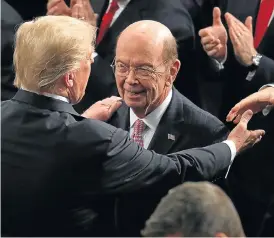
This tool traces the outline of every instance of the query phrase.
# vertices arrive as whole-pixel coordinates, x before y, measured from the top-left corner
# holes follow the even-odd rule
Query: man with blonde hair
[[[16,85],[20,88],[14,98],[1,104],[2,148],[1,169],[2,236],[115,236],[118,212],[115,208],[114,198],[122,193],[131,193],[145,188],[156,194],[162,194],[172,187],[186,180],[210,180],[229,166],[231,158],[231,149],[223,142],[199,149],[188,150],[165,156],[142,148],[130,140],[127,132],[109,125],[99,120],[106,120],[121,105],[120,98],[112,97],[98,102],[86,111],[82,116],[75,112],[72,105],[80,101],[84,94],[89,75],[92,58],[95,29],[83,21],[65,16],[46,16],[23,24],[19,27],[16,37],[14,60],[16,75]],[[237,152],[259,141],[264,131],[247,131],[246,126],[253,114],[248,110],[243,116],[240,123],[228,138],[235,145]],[[78,10],[78,18],[82,18]]]

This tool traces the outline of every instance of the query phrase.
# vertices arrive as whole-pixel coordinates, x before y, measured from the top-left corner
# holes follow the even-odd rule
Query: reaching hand
[[[254,47],[253,36],[252,21],[252,17],[250,17],[250,16],[246,18],[245,25],[231,14],[226,12],[225,17],[226,21],[228,25],[229,30],[229,34],[233,47],[235,56],[239,62],[240,63],[245,66],[248,66],[252,64],[252,56],[256,55],[257,53]]]
[[[247,125],[253,114],[251,110],[249,110],[244,112],[239,123],[238,124],[231,132],[228,137],[228,140],[232,140],[235,144],[237,153],[239,153],[248,148],[253,146],[260,141],[265,132],[264,130],[260,130],[250,131],[247,129]]]
[[[119,97],[113,96],[112,97],[104,99],[105,100],[99,101],[97,102],[87,109],[82,115],[82,116],[87,118],[100,120],[103,121],[107,121],[112,116],[114,112],[118,110],[122,103],[121,100],[123,100]]]
[[[47,15],[60,15],[71,16],[71,10],[66,4],[64,0],[49,0],[47,4]]]
[[[226,56],[227,52],[227,33],[225,28],[221,20],[221,12],[219,8],[215,7],[213,10],[213,22],[212,26],[203,29],[199,31],[199,36],[201,37],[201,41],[203,48],[208,55],[208,56],[212,57],[220,62],[224,60]]]
[[[233,107],[228,114],[226,120],[228,121],[232,121],[236,124],[239,123],[243,113],[247,110],[250,109],[254,114],[259,112],[263,110],[267,105],[274,105],[274,88],[272,87],[268,87],[255,93],[242,100]]]

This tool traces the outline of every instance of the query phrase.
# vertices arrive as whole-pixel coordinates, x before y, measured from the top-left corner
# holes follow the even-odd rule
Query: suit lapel
[[[179,93],[174,87],[173,90],[173,94],[171,102],[166,111],[161,119],[159,124],[154,135],[148,148],[149,149],[161,154],[168,154],[171,149],[175,143],[176,143],[183,132],[184,117],[183,116],[183,104],[178,95]],[[180,127],[180,129],[177,128]]]
[[[264,35],[262,40],[259,45],[258,50],[258,52],[267,56],[267,57],[274,58],[274,50],[270,50],[272,47],[274,40],[274,18],[273,18]]]
[[[123,102],[120,108],[114,113],[112,117],[108,122],[110,124],[118,128],[120,128],[124,130],[129,131],[130,124],[129,107]]]

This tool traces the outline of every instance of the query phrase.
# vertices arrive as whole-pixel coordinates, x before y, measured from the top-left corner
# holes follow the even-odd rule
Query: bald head
[[[171,235],[175,235],[187,237],[214,237],[221,233],[230,237],[235,237],[244,236],[244,234],[240,219],[236,210],[228,196],[217,186],[206,182],[200,182],[196,183],[188,182],[171,190],[167,196],[163,198],[158,206],[146,224],[143,235],[153,237],[157,236],[166,237]]]
[[[147,46],[149,47],[153,46],[159,50],[161,50],[161,56],[166,60],[175,58],[176,60],[178,57],[176,40],[169,29],[164,25],[158,22],[150,20],[143,20],[134,23],[128,26],[120,35],[118,39],[117,46],[118,47],[120,43],[124,44],[126,42],[135,42],[143,45],[143,47]]]

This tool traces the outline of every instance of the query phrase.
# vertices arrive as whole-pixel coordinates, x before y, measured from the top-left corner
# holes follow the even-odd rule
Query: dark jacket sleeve
[[[229,148],[225,143],[220,143],[203,148],[191,149],[168,155],[168,156],[157,154],[155,152],[146,150],[140,147],[129,139],[128,133],[118,128],[113,134],[106,153],[106,159],[104,163],[104,176],[102,184],[104,190],[109,192],[114,191],[120,191],[127,192],[137,190],[152,185],[159,184],[162,180],[162,189],[168,189],[181,183],[186,180],[198,181],[199,180],[210,180],[220,173],[221,173],[229,166],[231,153]]]

